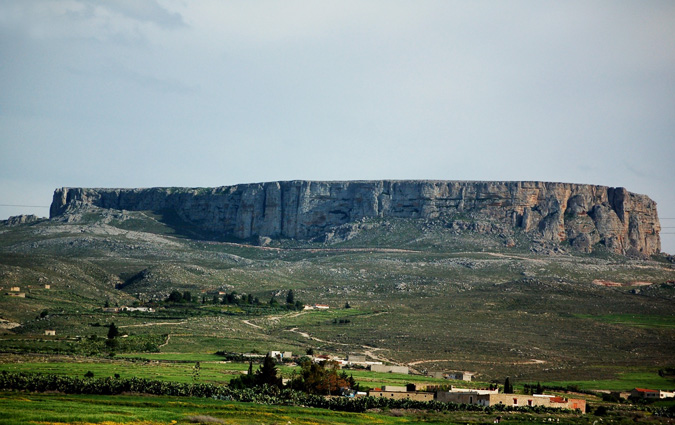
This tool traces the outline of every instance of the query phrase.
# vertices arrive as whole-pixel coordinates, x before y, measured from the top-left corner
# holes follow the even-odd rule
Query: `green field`
[[[650,328],[675,329],[675,315],[667,316],[657,316],[642,314],[616,314],[594,315],[587,314],[585,315],[579,314],[577,317],[601,321],[608,323],[632,326],[643,328]]]
[[[490,424],[497,415],[474,412],[433,413],[422,411],[402,411],[393,409],[389,411],[366,413],[351,413],[287,406],[271,406],[191,398],[127,396],[99,396],[48,394],[34,394],[10,392],[0,392],[0,424],[56,425],[67,424],[90,425],[96,424],[109,425],[147,425],[203,423],[216,424],[296,424],[316,425],[405,424],[418,423],[441,424]],[[503,413],[503,424],[521,424],[537,422],[552,422],[571,424],[592,424],[595,418],[588,415],[560,414]],[[630,417],[631,422],[618,419],[612,423],[634,423]]]
[[[410,423],[409,418],[398,418],[386,415],[364,414],[354,414],[316,409],[256,405],[256,404],[226,402],[204,399],[165,397],[119,396],[91,396],[40,394],[0,393],[0,424],[78,424],[85,425],[102,423],[106,425],[121,424],[146,425],[204,423],[253,424],[345,424],[367,424],[374,423],[387,424]]]
[[[214,355],[172,353],[174,354],[146,354],[130,355],[127,360],[121,358],[113,360],[102,359],[50,357],[46,356],[37,361],[32,356],[7,356],[0,358],[0,371],[21,372],[31,372],[82,377],[88,372],[92,372],[95,377],[111,377],[117,374],[122,378],[134,377],[187,383],[200,382],[204,383],[227,384],[234,377],[248,370],[248,363],[222,362],[220,356]],[[542,385],[553,387],[564,387],[573,386],[582,390],[600,390],[627,391],[636,387],[659,389],[665,390],[675,388],[675,377],[671,376],[662,377],[654,370],[647,370],[626,372],[624,368],[616,368],[602,372],[603,375],[612,374],[616,377],[611,379],[540,381]],[[343,369],[347,374],[352,376],[363,387],[374,388],[386,385],[404,386],[409,383],[437,385],[452,385],[462,388],[486,388],[490,382],[474,381],[470,382],[439,379],[418,375],[373,372],[361,369]],[[300,369],[296,366],[278,365],[278,370],[283,377],[289,378]],[[516,388],[529,381],[516,379]],[[195,374],[195,362],[200,362],[199,374]],[[254,364],[254,371],[259,368],[260,364]]]
[[[619,372],[616,379],[598,380],[558,381],[554,382],[542,382],[543,385],[556,386],[575,386],[582,390],[600,390],[623,391],[628,391],[634,388],[644,388],[668,390],[675,389],[675,377],[662,377],[655,371],[649,372]]]
[[[95,377],[110,377],[117,374],[122,378],[136,377],[159,380],[189,383],[195,382],[195,364],[185,359],[199,359],[200,364],[198,382],[206,383],[227,384],[234,377],[248,370],[248,363],[212,361],[213,356],[205,355],[157,354],[141,356],[158,360],[153,362],[98,359],[94,361],[84,358],[59,359],[47,357],[37,362],[30,358],[22,357],[5,358],[0,364],[0,371],[19,372],[31,372],[82,377],[88,372],[92,372]],[[404,386],[409,383],[450,384],[471,387],[480,387],[488,384],[475,382],[469,383],[436,379],[423,376],[373,372],[357,369],[345,369],[346,374],[353,376],[362,386],[373,388],[388,385]],[[299,371],[298,367],[279,365],[278,370],[283,377],[289,378]],[[254,364],[254,370],[258,370],[259,364]]]

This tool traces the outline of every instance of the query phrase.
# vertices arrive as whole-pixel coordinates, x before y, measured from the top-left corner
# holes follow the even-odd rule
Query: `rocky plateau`
[[[361,220],[373,218],[396,218],[440,221],[450,228],[476,232],[523,233],[533,240],[556,244],[568,243],[574,249],[589,253],[601,246],[616,254],[643,257],[660,253],[660,226],[655,202],[646,195],[631,193],[625,189],[594,185],[544,182],[496,181],[490,182],[409,180],[401,181],[287,181],[235,185],[213,188],[159,188],[125,189],[63,188],[55,190],[50,212],[51,220],[68,219],[68,215],[90,206],[116,210],[139,211],[170,211],[186,223],[202,230],[243,240],[275,238],[327,240],[333,235]]]

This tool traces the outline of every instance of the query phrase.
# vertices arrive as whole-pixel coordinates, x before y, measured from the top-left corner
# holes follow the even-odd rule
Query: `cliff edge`
[[[579,184],[539,182],[412,181],[285,181],[206,188],[91,189],[87,188],[62,188],[55,190],[49,218],[68,215],[70,211],[89,205],[109,209],[137,211],[173,211],[183,220],[203,230],[243,239],[254,237],[312,239],[327,234],[332,228],[364,218],[381,217],[423,219],[429,220],[471,215],[496,223],[511,232],[521,231],[536,239],[558,243],[566,241],[576,249],[590,253],[598,243],[618,254],[644,256],[660,253],[660,226],[655,202],[646,196],[629,192],[623,188]]]

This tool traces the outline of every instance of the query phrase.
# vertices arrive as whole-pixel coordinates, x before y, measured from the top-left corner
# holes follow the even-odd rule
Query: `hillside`
[[[358,353],[423,370],[470,370],[488,379],[510,375],[519,379],[604,378],[623,371],[673,367],[675,342],[675,269],[667,256],[633,257],[617,254],[611,246],[595,244],[591,253],[575,248],[570,242],[553,242],[520,226],[488,230],[477,230],[493,224],[485,210],[430,217],[363,216],[325,230],[330,237],[312,238],[218,237],[166,208],[141,210],[105,208],[72,197],[52,219],[8,223],[0,227],[0,318],[5,320],[0,350],[9,352],[79,350],[91,335],[106,336],[104,324],[114,321],[131,335],[164,352],[262,351],[282,348],[302,353],[308,347],[331,353]],[[211,298],[220,291],[254,295],[265,302],[273,296],[282,301],[290,288],[304,304],[329,304],[329,311],[286,311],[211,304]],[[190,291],[199,301],[191,311],[158,308],[157,313],[104,313],[102,305],[128,305],[163,301],[173,290]],[[4,295],[18,285],[26,298]],[[562,214],[567,224],[572,202],[568,199]],[[45,329],[57,329],[57,338],[44,337]],[[634,217],[634,209],[625,208],[626,217]]]
[[[514,244],[510,237],[521,232],[536,240],[551,244],[566,243],[579,251],[592,252],[599,244],[617,254],[647,256],[660,252],[659,223],[655,202],[645,196],[632,193],[623,188],[561,183],[533,182],[373,181],[329,182],[298,181],[251,184],[213,188],[98,189],[64,188],[55,191],[50,211],[51,218],[56,218],[82,206],[88,205],[117,210],[146,211],[168,214],[192,231],[218,238],[232,237],[241,240],[257,237],[286,238],[331,242],[335,238],[351,237],[350,233],[336,233],[336,228],[365,219],[420,219],[441,222],[444,226],[473,232],[504,235],[506,245]]]

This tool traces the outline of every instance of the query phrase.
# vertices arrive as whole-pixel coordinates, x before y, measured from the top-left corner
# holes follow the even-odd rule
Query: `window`
[[[517,405],[516,406],[518,405],[518,400],[517,398],[513,398],[513,405]]]

